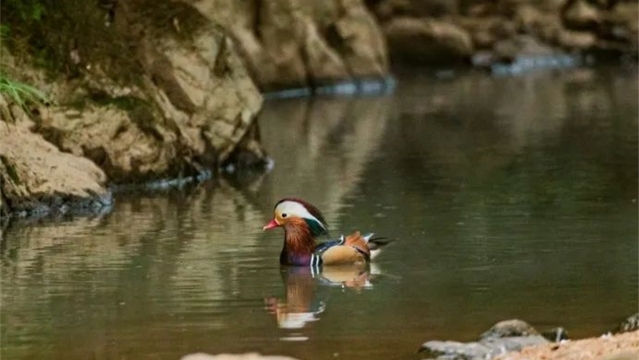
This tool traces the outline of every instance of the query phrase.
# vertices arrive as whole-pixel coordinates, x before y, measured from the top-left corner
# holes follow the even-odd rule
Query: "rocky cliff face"
[[[9,144],[8,138],[25,138],[14,145],[39,143],[32,150],[50,154],[73,154],[64,160],[72,163],[84,157],[104,171],[97,179],[93,168],[91,180],[80,187],[93,189],[83,195],[103,193],[106,182],[128,183],[195,175],[213,171],[226,160],[249,159],[254,163],[264,158],[254,120],[263,102],[259,90],[317,86],[355,78],[384,78],[388,72],[385,40],[374,18],[361,0],[340,0],[325,2],[294,0],[262,1],[213,0],[157,2],[146,0],[101,0],[97,2],[58,1],[54,9],[45,2],[2,1],[3,20],[9,35],[2,50],[2,64],[9,74],[41,89],[52,96],[53,106],[35,108],[26,121],[5,105],[1,115],[5,123],[26,123],[19,134],[16,127],[9,125],[0,134],[0,143]],[[31,197],[65,194],[62,198],[81,193],[67,189],[52,176],[47,187],[49,195],[36,193],[28,186],[18,193],[10,189],[11,179],[4,170],[1,177],[4,209],[27,208]],[[24,167],[35,166],[34,158],[10,153]],[[26,171],[18,173],[20,184],[37,178],[34,172]],[[244,151],[250,156],[233,156]]]
[[[394,60],[429,65],[447,65],[474,60],[481,63],[510,62],[521,56],[549,55],[560,52],[590,52],[609,55],[615,58],[625,55],[636,58],[638,46],[638,3],[631,0],[501,0],[497,1],[477,0],[366,0],[369,6],[382,24],[382,28],[388,39],[390,51]]]
[[[200,16],[197,10],[185,4],[177,3],[164,7],[141,1],[120,2],[107,9],[91,4],[78,5],[70,1],[62,1],[59,8],[42,10],[55,12],[66,22],[75,22],[79,30],[72,32],[62,27],[57,29],[47,20],[39,27],[21,28],[19,21],[10,22],[16,33],[11,50],[15,56],[3,51],[3,63],[13,74],[51,94],[54,102],[51,106],[34,108],[29,120],[22,120],[17,107],[5,106],[2,112],[4,129],[0,134],[1,153],[7,161],[0,173],[4,200],[12,210],[33,210],[36,206],[32,199],[57,197],[62,199],[91,198],[105,193],[106,182],[130,183],[215,172],[217,166],[242,144],[264,156],[260,147],[251,145],[255,117],[261,106],[262,99],[236,51],[232,40],[220,27]],[[33,46],[44,41],[37,38],[39,30],[53,32],[44,42],[49,67],[46,71],[30,67],[24,60],[39,60],[33,52],[19,52],[19,45]],[[34,32],[24,45],[17,43],[21,30]],[[11,124],[30,123],[34,125],[17,128]],[[46,180],[46,186],[29,186]]]
[[[203,16],[222,25],[234,38],[257,84],[264,90],[298,87],[317,86],[357,78],[382,78],[388,76],[388,66],[386,46],[384,36],[372,15],[361,0],[310,1],[306,0],[279,0],[275,1],[259,0],[240,1],[232,0],[210,0],[206,1],[184,0],[198,9]]]

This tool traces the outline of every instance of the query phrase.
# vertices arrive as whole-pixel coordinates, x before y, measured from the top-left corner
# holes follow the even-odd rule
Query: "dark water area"
[[[500,319],[522,318],[540,330],[563,325],[574,338],[599,335],[615,327],[622,319],[638,310],[638,224],[637,69],[579,69],[562,72],[533,73],[523,77],[491,77],[477,73],[442,80],[422,74],[400,74],[395,95],[376,97],[290,99],[266,102],[260,120],[262,141],[275,162],[273,171],[261,177],[241,180],[242,186],[222,179],[188,188],[150,194],[118,196],[112,214],[37,224],[12,224],[4,231],[1,249],[1,356],[5,359],[175,359],[198,350],[210,353],[258,351],[267,354],[283,354],[305,359],[420,359],[416,351],[423,341],[435,339],[471,340]],[[283,233],[261,231],[279,197],[301,196],[322,209],[335,235],[359,229],[398,239],[368,268],[336,268],[316,274],[307,269],[281,271],[278,262]]]

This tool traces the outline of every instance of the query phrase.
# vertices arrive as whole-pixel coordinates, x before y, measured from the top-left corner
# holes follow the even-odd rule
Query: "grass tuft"
[[[51,102],[49,96],[33,86],[9,79],[5,74],[0,73],[0,94],[4,95],[15,103],[27,112],[29,106],[32,105],[40,106],[47,105]]]

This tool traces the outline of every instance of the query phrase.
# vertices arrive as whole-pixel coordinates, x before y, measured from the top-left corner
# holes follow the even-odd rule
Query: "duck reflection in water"
[[[374,269],[374,275],[369,264],[356,264],[321,268],[303,267],[282,267],[281,272],[282,278],[285,288],[285,298],[267,297],[265,301],[267,311],[274,315],[277,321],[278,327],[291,330],[304,328],[308,323],[319,320],[319,316],[326,308],[328,299],[336,287],[346,291],[361,291],[372,287],[371,279],[380,272]],[[307,340],[305,336],[292,336],[282,340]]]

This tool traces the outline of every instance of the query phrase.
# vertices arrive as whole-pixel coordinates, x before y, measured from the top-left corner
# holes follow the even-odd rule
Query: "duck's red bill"
[[[267,224],[263,227],[263,231],[271,229],[278,227],[279,227],[279,224],[273,219]]]

